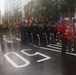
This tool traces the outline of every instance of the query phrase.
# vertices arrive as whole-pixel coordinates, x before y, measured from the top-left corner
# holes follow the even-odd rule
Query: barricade
[[[37,34],[39,45],[40,47],[41,45],[40,38],[39,34]]]
[[[28,44],[28,33],[26,33],[26,37],[27,41],[26,41]]]
[[[31,33],[31,40],[33,44],[34,42],[33,37],[33,33]]]
[[[46,44],[48,44],[48,41],[46,33],[44,33],[44,34],[46,38],[45,41],[46,39]]]
[[[51,42],[52,41],[53,44],[54,42],[54,34],[52,32],[51,36],[52,38]]]

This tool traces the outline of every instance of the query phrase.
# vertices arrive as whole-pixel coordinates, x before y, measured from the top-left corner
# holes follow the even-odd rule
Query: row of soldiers
[[[76,31],[75,26],[73,21],[68,21],[64,20],[62,23],[58,23],[57,26],[57,30],[61,37],[62,43],[62,55],[65,55],[67,47],[67,45],[70,53],[72,50],[72,46],[73,42],[74,44],[73,48],[74,46],[74,52],[76,52],[76,47],[75,49],[76,45],[75,47],[76,41],[75,42],[76,37],[76,33],[75,29]]]
[[[24,43],[27,39],[27,37],[28,37],[28,40],[30,43],[32,35],[33,37],[33,38],[35,41],[38,40],[38,34],[39,36],[41,41],[43,41],[44,38],[46,43],[46,40],[48,45],[50,42],[50,33],[53,33],[54,37],[52,42],[55,43],[56,43],[55,38],[56,40],[56,32],[57,34],[56,26],[51,24],[52,23],[44,24],[46,25],[38,24],[37,23],[30,25],[25,24],[27,23],[23,23],[22,25],[21,23],[19,30],[20,28],[21,34],[21,38],[23,42],[24,40]],[[27,35],[28,35],[28,36],[27,36]]]
[[[55,43],[59,42],[60,38],[62,41],[62,54],[65,54],[67,45],[69,41],[69,45],[68,48],[69,46],[69,51],[71,51],[71,48],[72,44],[71,46],[72,43],[70,42],[74,41],[74,38],[76,35],[74,32],[74,27],[72,26],[74,26],[73,22],[63,21],[61,22],[55,23],[51,23],[49,22],[45,24],[38,23],[34,23],[31,25],[29,25],[24,22],[18,25],[18,27],[14,27],[14,32],[15,30],[19,33],[20,31],[21,35],[21,41],[24,42],[28,42],[26,41],[34,43],[32,42],[45,42],[46,44]]]
[[[76,34],[74,34],[74,30],[73,26],[74,26],[73,22],[64,21],[60,22],[59,22],[55,24],[56,23],[51,24],[51,23],[44,24],[40,24],[36,23],[31,25],[27,25],[26,23],[21,24],[19,28],[21,32],[21,38],[23,42],[26,42],[27,41],[27,37],[29,42],[32,40],[37,41],[37,40],[41,42],[44,41],[48,44],[52,43],[56,43],[59,42],[60,38],[62,41],[62,54],[64,55],[66,51],[67,45],[67,44],[70,46],[68,46],[70,53],[72,48],[72,43],[74,40],[74,36],[75,38]],[[51,37],[51,42],[50,40]]]

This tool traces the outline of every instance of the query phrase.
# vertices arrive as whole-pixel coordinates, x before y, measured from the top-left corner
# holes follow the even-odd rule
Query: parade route
[[[76,0],[1,0],[0,3],[0,75],[76,75]]]
[[[76,67],[76,57],[75,55],[67,54],[66,56],[62,56],[61,53],[62,52],[57,50],[57,52],[55,49],[47,48],[45,49],[44,47],[40,47],[40,49],[38,46],[31,44],[24,44],[19,41],[15,39],[14,38],[13,43],[7,43],[6,41],[2,40],[0,40],[1,41],[0,43],[1,47],[0,52],[0,75],[75,75],[76,73],[75,69]],[[53,51],[54,50],[56,51]]]

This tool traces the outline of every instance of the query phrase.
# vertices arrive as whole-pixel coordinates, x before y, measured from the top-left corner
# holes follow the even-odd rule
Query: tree
[[[59,12],[57,2],[57,0],[56,1],[54,0],[40,0],[40,5],[35,8],[35,13],[38,17],[38,15],[44,16],[43,17],[48,19],[49,20],[56,20],[54,19],[59,20]]]
[[[60,18],[67,17],[69,17],[69,19],[72,19],[72,16],[74,16],[74,14],[76,6],[76,0],[39,0],[40,2],[40,4],[36,7],[35,8],[34,15],[37,16],[41,15],[42,16],[46,18],[50,18],[49,17],[54,19],[52,20],[57,19],[55,20],[60,20]]]
[[[14,19],[14,23],[15,21],[17,25],[19,21],[20,22],[22,19],[22,12],[20,11],[17,10],[19,9],[14,9],[14,14],[13,12]]]
[[[71,17],[75,15],[74,14],[76,6],[76,0],[61,0],[61,12],[67,14],[68,15],[70,20],[73,18]]]

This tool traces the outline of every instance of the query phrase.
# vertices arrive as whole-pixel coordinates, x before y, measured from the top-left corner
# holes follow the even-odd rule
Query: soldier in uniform
[[[57,33],[57,37],[59,43],[60,37],[60,32],[61,26],[61,22],[59,21],[56,25]]]
[[[69,35],[70,35],[68,42],[68,46],[69,52],[72,52],[72,44],[74,40],[74,31],[73,26],[71,22],[68,23],[69,27],[69,33],[70,31]]]
[[[53,22],[52,28],[51,26],[51,31],[53,35],[52,38],[52,43],[56,43],[56,35],[57,33],[56,26]]]
[[[43,42],[43,27],[41,23],[38,27],[38,33],[40,37],[40,41]]]
[[[24,42],[24,26],[22,22],[20,26],[21,36],[21,41]]]
[[[44,26],[43,32],[46,33],[47,39],[44,39],[48,42],[45,43],[49,44],[50,42],[50,28],[49,24],[48,24]]]
[[[67,22],[68,21],[64,21],[63,25],[62,26],[61,32],[62,38],[62,55],[65,55],[66,49],[68,44],[68,40],[69,40],[71,36],[70,33],[71,35],[71,30],[69,29],[71,29]]]
[[[24,22],[23,32],[24,38],[24,42],[26,42],[28,38],[27,35],[28,37],[28,28],[26,23]]]

